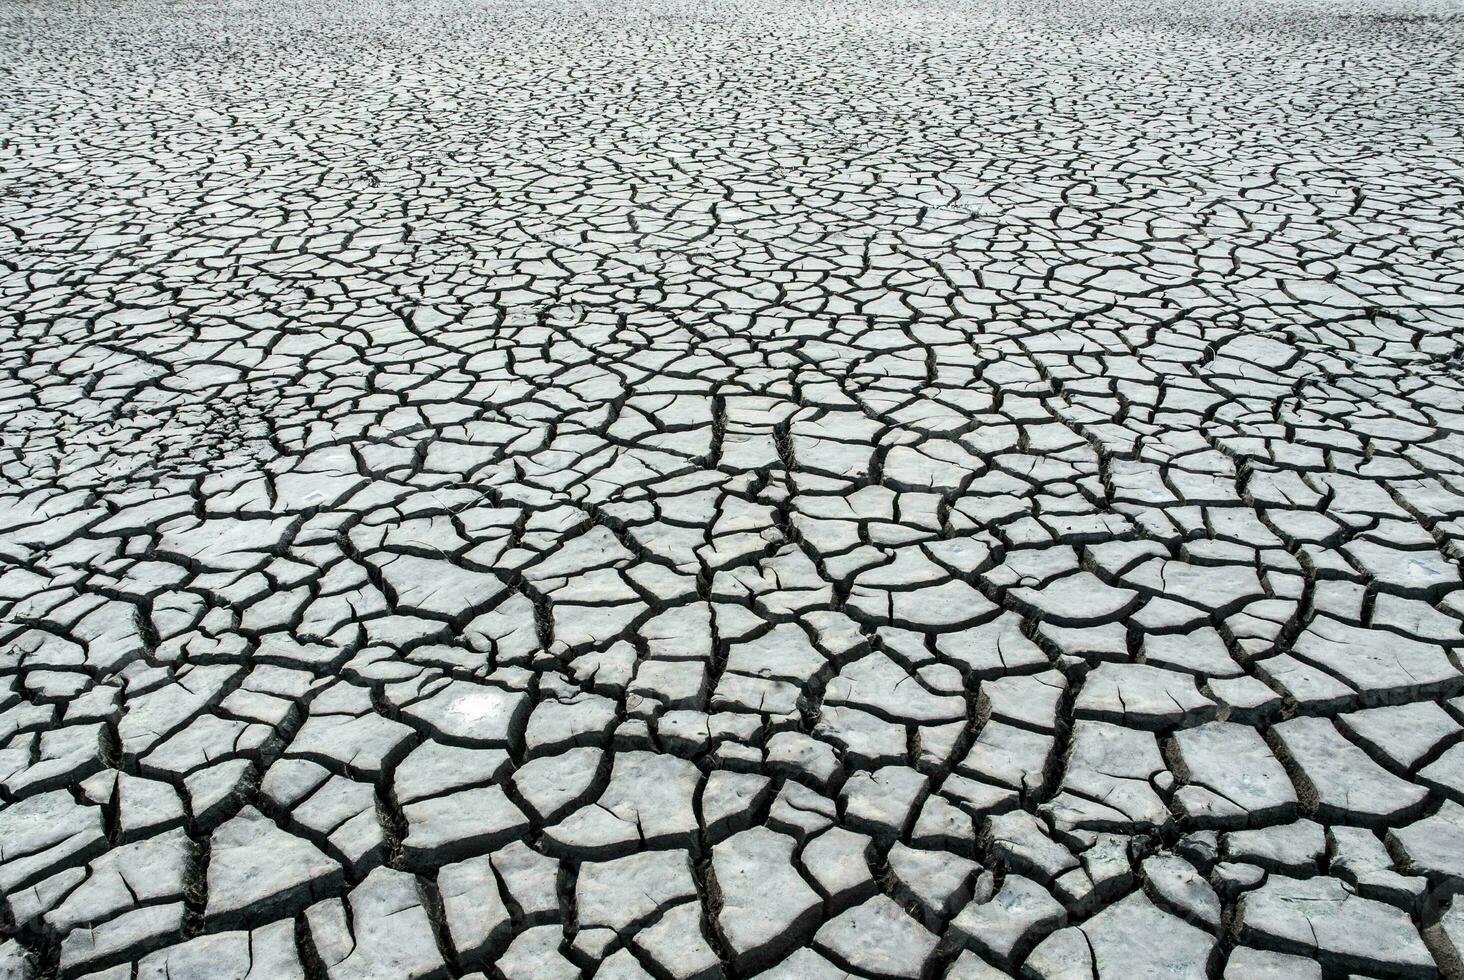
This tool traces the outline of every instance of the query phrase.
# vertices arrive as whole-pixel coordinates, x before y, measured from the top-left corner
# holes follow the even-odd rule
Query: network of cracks
[[[339,2],[5,0],[0,13],[0,833],[0,977],[106,980],[712,980],[1139,980],[1464,977],[1464,601],[1459,562],[1464,535],[1464,18],[1426,3],[752,0]]]

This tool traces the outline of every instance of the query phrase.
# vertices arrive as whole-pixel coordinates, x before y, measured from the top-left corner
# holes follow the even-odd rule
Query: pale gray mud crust
[[[0,979],[239,980],[866,978],[873,980],[1460,977],[1464,963],[1464,587],[1464,7],[1427,0],[1164,2],[369,0],[0,0]]]

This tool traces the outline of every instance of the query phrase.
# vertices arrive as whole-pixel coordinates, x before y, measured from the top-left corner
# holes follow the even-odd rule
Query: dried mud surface
[[[494,980],[1377,978],[1464,976],[1464,643],[1464,137],[1464,7],[1448,3],[844,2],[7,2],[0,7],[0,770],[0,977],[112,980]]]

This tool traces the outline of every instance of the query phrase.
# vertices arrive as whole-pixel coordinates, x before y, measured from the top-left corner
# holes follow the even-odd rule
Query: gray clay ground
[[[372,0],[3,0],[0,35],[0,977],[184,980],[1039,978],[1069,980],[1461,977],[1464,882],[1464,15],[1429,0],[1151,2]]]

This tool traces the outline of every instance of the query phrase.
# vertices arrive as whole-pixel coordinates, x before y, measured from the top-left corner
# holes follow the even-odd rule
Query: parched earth
[[[1459,978],[1464,972],[1464,669],[1464,5],[1423,0],[1173,2],[1065,0],[428,0],[2,0],[0,51],[0,977],[111,980],[619,980]]]

